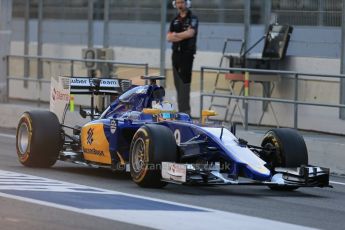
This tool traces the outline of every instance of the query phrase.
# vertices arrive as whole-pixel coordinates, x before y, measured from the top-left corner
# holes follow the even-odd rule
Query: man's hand
[[[178,39],[177,34],[178,33],[172,32],[168,32],[167,37],[167,41],[172,42],[178,42],[182,40]]]
[[[194,37],[195,33],[195,30],[191,27],[190,26],[187,30],[187,31],[182,32],[185,33],[186,38],[185,39]]]
[[[195,34],[195,30],[193,28],[189,27],[186,31],[178,33],[172,32],[168,32],[167,36],[167,40],[170,42],[179,42],[186,39],[192,38]]]

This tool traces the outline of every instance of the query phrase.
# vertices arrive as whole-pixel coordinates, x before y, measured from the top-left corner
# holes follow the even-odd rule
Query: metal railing
[[[133,67],[144,67],[146,76],[148,73],[148,63],[142,63],[122,62],[105,60],[93,59],[86,59],[68,58],[48,57],[43,56],[25,55],[7,55],[6,57],[7,67],[9,67],[9,59],[12,58],[21,58],[25,60],[30,60],[45,61],[66,62],[70,63],[70,76],[74,77],[74,66],[76,62],[85,63],[103,63],[113,65],[117,65]]]
[[[41,100],[41,91],[42,83],[50,83],[50,77],[55,74],[50,72],[50,76],[46,77],[42,76],[39,76],[39,72],[32,78],[28,72],[25,62],[29,62],[32,60],[39,62],[60,63],[64,63],[69,65],[68,69],[69,76],[74,77],[72,76],[77,76],[75,68],[78,63],[84,64],[85,63],[101,63],[109,65],[117,68],[119,67],[136,68],[142,69],[143,75],[148,75],[149,69],[148,63],[144,63],[124,62],[104,60],[92,59],[63,58],[55,57],[38,56],[26,55],[8,55],[4,58],[6,58],[6,65],[7,72],[6,76],[7,82],[7,100],[9,99],[10,91],[10,81],[18,81],[29,82],[37,82],[39,89],[37,100],[39,104]],[[23,76],[11,76],[10,71],[10,63],[12,59],[22,59],[24,63],[22,67],[23,71]],[[86,71],[87,71],[87,68],[81,68]],[[109,77],[107,76],[101,76],[104,77]]]
[[[295,25],[314,25],[337,26],[341,26],[341,8],[342,0],[316,0],[302,1],[271,0],[272,7],[271,11],[277,16],[277,20],[281,24],[285,23]],[[160,3],[156,0],[147,0],[143,1],[133,0],[110,0],[108,12],[110,20],[117,20],[136,21],[140,22],[147,21],[160,21],[160,10],[162,2],[169,3],[166,5],[168,16],[167,18],[173,18],[176,13],[172,6],[171,1],[160,1]],[[244,0],[220,0],[214,1],[192,0],[193,9],[199,17],[201,22],[206,23],[243,23],[244,13]],[[89,0],[60,1],[52,0],[45,0],[42,7],[44,19],[83,20],[87,20]],[[252,10],[252,24],[257,24],[261,23],[264,16],[262,12],[263,2],[268,2],[269,0],[262,1],[260,0],[251,0]],[[20,0],[13,0],[13,16],[17,18],[24,18],[26,9],[26,1]],[[105,5],[104,1],[94,1],[93,8],[95,20],[103,20],[105,12]],[[31,1],[29,8],[30,17],[35,18],[39,13],[38,1]]]
[[[320,74],[306,73],[291,71],[264,70],[262,69],[238,68],[222,68],[202,66],[201,69],[200,96],[200,118],[203,109],[204,97],[209,97],[228,98],[240,100],[244,100],[244,107],[245,111],[244,120],[244,126],[245,130],[248,130],[248,111],[249,107],[248,102],[253,101],[272,102],[291,104],[294,106],[294,113],[293,126],[296,130],[298,127],[298,106],[301,105],[317,106],[334,108],[345,109],[345,104],[338,104],[318,103],[307,101],[299,101],[298,84],[301,76],[310,77],[326,78],[327,79],[332,78],[345,79],[345,75]],[[294,83],[293,100],[289,99],[274,98],[233,95],[226,94],[208,93],[204,91],[204,76],[206,71],[209,72],[219,73],[242,72],[266,74],[275,74],[280,75],[283,77],[293,79]],[[286,76],[288,75],[293,76],[293,77]]]

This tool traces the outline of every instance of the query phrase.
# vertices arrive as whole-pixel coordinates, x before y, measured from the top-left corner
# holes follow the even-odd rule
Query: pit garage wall
[[[340,66],[339,58],[340,54],[340,28],[306,27],[299,27],[294,30],[288,51],[288,57],[280,65],[282,69],[304,72],[310,72],[330,74],[339,74]],[[111,22],[110,27],[110,46],[115,50],[115,61],[136,62],[148,62],[151,68],[150,74],[159,74],[159,34],[160,25],[156,23],[141,23],[123,22],[119,23]],[[221,50],[225,39],[229,37],[234,38],[241,38],[243,33],[242,25],[201,24],[199,29],[198,46],[198,52],[195,58],[191,98],[192,116],[199,116],[200,66],[218,66],[221,56]],[[46,20],[43,24],[43,56],[74,58],[81,58],[81,49],[87,47],[87,21],[68,21]],[[299,106],[299,128],[303,129],[345,134],[345,121],[338,119],[338,109],[334,109],[319,107]],[[324,80],[319,78],[315,79],[300,80],[299,95],[301,100],[330,103],[334,104],[339,103],[339,89],[338,80]],[[49,85],[43,85],[41,93],[38,86],[30,83],[28,88],[24,90],[22,82],[12,82],[10,86],[10,96],[16,98],[35,99],[39,96],[48,101]],[[12,24],[13,30],[11,48],[11,54],[23,54],[24,24],[22,20],[14,20]],[[293,126],[293,105],[274,103],[273,107],[281,126]],[[284,78],[277,83],[272,97],[293,99],[293,81]],[[167,73],[167,95],[172,101],[176,101],[172,79],[170,43],[167,43],[166,61]],[[69,75],[69,67],[62,64],[44,63],[44,75],[48,78],[52,75]],[[260,102],[250,102],[249,123],[257,124],[262,112],[262,106]],[[31,20],[30,25],[30,54],[35,56],[37,48],[37,21]],[[102,47],[103,23],[96,21],[94,25],[95,35],[94,39],[96,47]],[[10,70],[10,76],[23,76],[23,62],[19,60],[12,60]],[[252,26],[250,43],[254,43],[264,32],[262,26]],[[263,117],[263,124],[277,125],[270,107]],[[214,75],[210,74],[206,76],[206,89],[213,90]],[[253,84],[251,88],[251,95],[261,95],[262,91],[261,85]],[[135,77],[141,73],[122,70],[118,76]],[[82,76],[86,74],[86,70],[81,65],[76,67],[75,74]],[[228,51],[235,53],[239,50],[239,44],[233,44]],[[30,68],[31,76],[35,76],[37,64],[32,63]],[[237,108],[234,119],[241,121]],[[260,52],[262,45],[252,52]],[[77,103],[85,103],[86,99],[81,99]],[[208,108],[208,99],[203,106]],[[224,111],[219,111],[221,118]],[[236,91],[239,92],[239,84]],[[226,87],[227,82],[223,81]]]

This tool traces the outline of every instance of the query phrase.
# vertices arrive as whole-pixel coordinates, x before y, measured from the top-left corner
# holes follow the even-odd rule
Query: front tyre
[[[298,132],[293,129],[287,128],[277,128],[268,131],[265,135],[262,142],[261,146],[265,148],[270,148],[274,147],[276,151],[271,156],[267,163],[272,170],[276,167],[296,168],[302,165],[308,165],[308,153],[306,145],[304,140],[302,136]],[[298,188],[297,186],[268,186],[273,190],[290,191],[294,190]]]
[[[176,162],[177,158],[177,145],[172,131],[168,128],[161,125],[147,124],[138,129],[132,139],[129,158],[130,162],[130,171],[132,179],[135,183],[142,187],[160,188],[165,186],[166,182],[161,181],[161,162]]]
[[[18,124],[16,136],[16,148],[19,161],[25,166],[32,167],[51,167],[57,161],[58,155],[61,149],[61,127],[58,119],[55,114],[49,111],[36,111],[25,112],[21,117]]]

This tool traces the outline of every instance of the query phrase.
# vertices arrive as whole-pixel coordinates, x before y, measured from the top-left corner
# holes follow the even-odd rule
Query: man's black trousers
[[[191,84],[192,70],[194,58],[194,52],[189,52],[187,51],[183,52],[173,51],[172,57],[172,61],[174,80],[177,93],[177,99],[179,112],[183,112],[189,114],[191,113],[190,104],[190,94]]]

